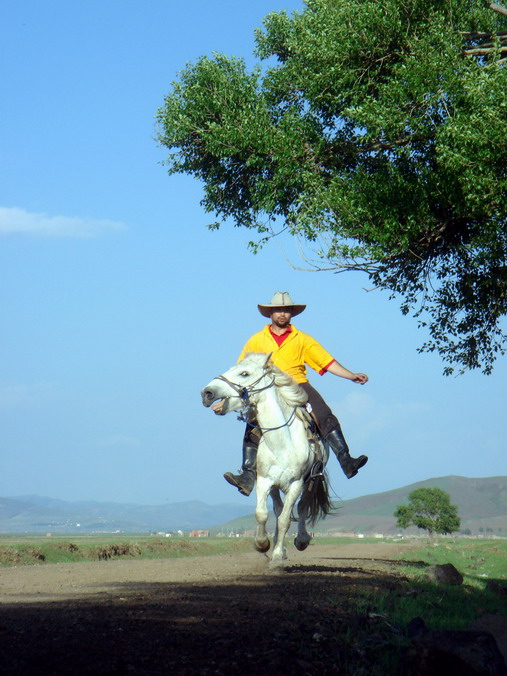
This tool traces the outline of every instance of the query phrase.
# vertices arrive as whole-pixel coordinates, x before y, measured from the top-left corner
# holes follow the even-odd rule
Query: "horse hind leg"
[[[298,535],[294,543],[298,550],[302,551],[307,548],[311,538],[306,529],[306,523],[309,519],[311,524],[314,524],[318,518],[324,517],[332,511],[333,506],[329,496],[325,472],[323,474],[306,485],[298,505],[299,524],[298,531]]]
[[[306,526],[309,508],[306,498],[306,488],[297,506],[298,516],[298,530],[296,538],[294,540],[294,545],[298,551],[304,551],[309,545],[312,538],[308,532]]]

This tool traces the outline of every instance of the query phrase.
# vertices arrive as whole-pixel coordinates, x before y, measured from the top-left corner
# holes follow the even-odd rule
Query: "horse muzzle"
[[[206,388],[201,391],[202,404],[206,407],[210,407],[216,400],[220,398],[211,388]]]

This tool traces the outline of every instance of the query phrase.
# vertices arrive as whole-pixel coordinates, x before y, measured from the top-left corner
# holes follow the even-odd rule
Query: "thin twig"
[[[489,8],[497,12],[507,16],[507,8],[504,7],[495,3],[490,3]]]
[[[507,52],[507,45],[501,47],[497,50],[496,48],[480,48],[470,49],[464,50],[464,54],[468,56],[483,55],[487,55],[496,52],[503,53]]]

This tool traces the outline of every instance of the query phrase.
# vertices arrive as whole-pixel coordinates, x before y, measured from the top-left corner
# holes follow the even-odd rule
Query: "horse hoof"
[[[271,560],[269,564],[269,568],[272,572],[277,573],[283,573],[285,569],[284,570],[284,565],[282,560],[277,559],[275,560]]]
[[[266,540],[268,541],[262,542],[255,541],[254,545],[256,550],[261,553],[266,553],[269,549],[270,548],[270,544],[269,540]]]
[[[299,542],[297,538],[295,538],[294,543],[294,545],[298,551],[304,551],[309,545],[309,541],[300,541]]]

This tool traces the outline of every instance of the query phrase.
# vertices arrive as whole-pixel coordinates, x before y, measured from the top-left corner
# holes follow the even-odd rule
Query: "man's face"
[[[290,325],[291,317],[291,313],[289,310],[282,308],[275,308],[271,313],[271,319],[272,323],[279,328],[284,328]]]

